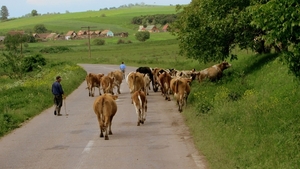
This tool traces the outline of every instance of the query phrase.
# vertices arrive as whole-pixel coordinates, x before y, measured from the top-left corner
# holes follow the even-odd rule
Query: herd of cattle
[[[191,82],[194,80],[201,82],[205,79],[209,79],[213,81],[221,78],[223,71],[232,66],[228,62],[224,61],[222,63],[214,65],[213,66],[200,71],[195,71],[195,69],[183,71],[172,69],[167,69],[144,67],[140,67],[134,72],[129,72],[126,77],[126,82],[129,88],[133,105],[134,105],[137,115],[137,125],[144,124],[146,119],[147,105],[147,98],[149,93],[151,83],[153,91],[156,92],[160,90],[164,98],[169,101],[171,100],[170,95],[173,94],[178,106],[178,111],[182,113],[182,108],[187,104],[187,100],[189,95]],[[123,79],[123,74],[120,70],[116,70],[105,75],[101,73],[96,74],[94,73],[90,73],[86,76],[87,88],[89,91],[89,96],[94,97],[95,90],[96,86],[99,90],[99,97],[94,102],[93,108],[95,113],[97,116],[100,128],[100,137],[103,137],[103,131],[105,134],[105,140],[108,140],[108,134],[112,134],[111,127],[113,118],[117,111],[117,105],[115,101],[118,97],[114,92],[114,88],[117,88],[117,93],[121,95],[120,89]],[[103,96],[101,93],[101,88],[103,91]]]

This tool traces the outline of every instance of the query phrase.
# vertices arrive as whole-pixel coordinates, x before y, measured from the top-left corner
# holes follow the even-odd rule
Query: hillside
[[[94,29],[109,29],[115,32],[122,31],[126,31],[130,33],[136,32],[138,25],[132,25],[130,22],[133,17],[144,15],[165,14],[170,14],[175,13],[175,6],[158,6],[156,7],[136,7],[120,9],[107,10],[82,12],[62,14],[48,15],[38,16],[34,17],[22,18],[5,22],[0,22],[0,33],[3,34],[11,30],[32,30],[35,25],[40,24],[44,24],[47,29],[56,32],[62,32],[67,33],[67,31],[72,30],[78,31],[82,29],[81,27],[92,26],[97,28]],[[105,17],[102,17],[104,13]]]

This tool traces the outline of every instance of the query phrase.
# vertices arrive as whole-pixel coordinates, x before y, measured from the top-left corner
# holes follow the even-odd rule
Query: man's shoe
[[[56,115],[57,114],[55,109],[54,111],[54,115]]]
[[[57,116],[62,116],[62,114],[57,114]]]

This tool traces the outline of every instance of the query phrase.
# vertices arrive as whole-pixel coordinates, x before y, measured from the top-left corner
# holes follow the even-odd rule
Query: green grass
[[[224,71],[224,77],[219,81],[214,83],[206,81],[201,84],[193,82],[187,109],[184,110],[183,115],[191,131],[197,147],[205,156],[210,168],[217,169],[247,168],[252,169],[271,168],[281,169],[300,168],[300,126],[299,81],[289,74],[286,66],[281,63],[279,55],[256,55],[249,51],[242,51],[237,49],[232,52],[238,55],[238,60],[230,61],[232,67]],[[0,31],[12,29],[29,28],[38,23],[44,23],[52,29],[60,31],[77,30],[81,26],[95,26],[99,28],[111,25],[115,29],[129,30],[130,36],[124,40],[132,40],[132,44],[117,44],[118,38],[105,38],[106,44],[102,46],[91,45],[91,59],[88,51],[87,40],[55,41],[29,44],[26,55],[39,52],[43,48],[61,46],[71,48],[69,52],[43,54],[49,64],[36,76],[24,81],[9,80],[6,76],[1,76],[0,109],[0,135],[4,134],[19,126],[21,122],[30,118],[52,105],[52,99],[50,88],[56,74],[68,74],[69,79],[63,81],[63,85],[69,95],[82,81],[86,73],[81,69],[77,69],[76,63],[118,64],[123,61],[129,66],[146,66],[167,68],[186,69],[195,68],[199,71],[216,63],[202,64],[178,55],[178,43],[175,37],[167,33],[161,33],[151,34],[150,39],[145,42],[138,42],[133,35],[136,31],[135,26],[130,24],[131,17],[148,14],[173,13],[175,7],[142,8],[76,13],[27,18],[1,23]],[[37,85],[35,90],[31,91],[33,85]],[[108,17],[99,17],[104,13]],[[35,96],[39,96],[42,100],[37,100]]]
[[[44,24],[47,29],[50,30],[61,33],[62,32],[66,33],[70,30],[78,31],[84,29],[80,27],[92,26],[96,27],[95,30],[108,29],[112,30],[114,32],[123,31],[127,31],[132,34],[138,30],[138,25],[133,25],[130,23],[132,18],[138,16],[144,15],[163,14],[170,14],[175,13],[175,6],[157,6],[155,7],[137,7],[114,10],[91,11],[85,12],[79,12],[64,14],[47,15],[32,17],[18,19],[0,23],[0,33],[5,33],[11,30],[33,30],[34,26],[38,24]],[[102,13],[106,15],[106,17],[101,17]]]

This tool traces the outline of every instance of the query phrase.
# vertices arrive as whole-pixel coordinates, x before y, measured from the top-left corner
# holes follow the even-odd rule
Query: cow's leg
[[[135,102],[133,102],[134,104],[137,116],[137,120],[138,118],[137,122],[137,126],[140,126],[140,112],[138,106]]]
[[[120,89],[120,88],[120,84],[118,85],[117,86],[118,92],[117,90],[118,94],[121,94]]]
[[[98,121],[100,130],[100,137],[103,137],[103,130],[101,122],[101,118],[99,114],[97,114]]]
[[[92,87],[91,89],[92,93],[92,97],[94,97],[95,87]]]
[[[113,117],[110,118],[109,129],[109,135],[113,135],[111,128],[112,122]]]
[[[106,118],[105,121],[104,128],[105,136],[105,140],[109,140],[108,133],[108,129],[109,131],[108,127],[109,129],[108,125],[109,127],[108,120],[110,120]]]
[[[99,96],[101,96],[101,90],[99,85]]]

